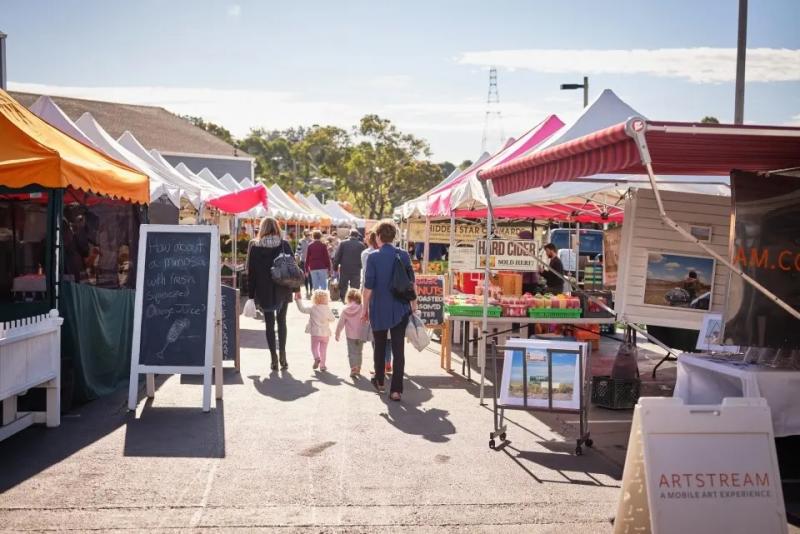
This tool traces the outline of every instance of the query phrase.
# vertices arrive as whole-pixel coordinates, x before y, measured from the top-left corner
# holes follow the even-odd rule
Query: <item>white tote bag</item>
[[[245,303],[243,310],[242,315],[249,318],[256,318],[256,306],[253,299],[248,299]]]
[[[424,325],[417,315],[411,314],[408,325],[406,329],[406,337],[417,350],[421,352],[427,347],[430,342],[430,338]]]

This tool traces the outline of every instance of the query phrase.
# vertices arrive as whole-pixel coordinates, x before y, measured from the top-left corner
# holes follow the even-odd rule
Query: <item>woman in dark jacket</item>
[[[277,284],[272,279],[271,270],[275,258],[282,253],[293,256],[291,245],[281,238],[281,230],[278,221],[270,216],[261,220],[257,239],[252,241],[249,246],[247,262],[248,282],[248,294],[265,315],[266,337],[271,357],[271,370],[277,370],[279,363],[282,370],[287,369],[286,350],[287,328],[286,318],[288,305],[292,300],[292,292],[288,287]],[[277,319],[279,349],[276,350],[275,324]]]

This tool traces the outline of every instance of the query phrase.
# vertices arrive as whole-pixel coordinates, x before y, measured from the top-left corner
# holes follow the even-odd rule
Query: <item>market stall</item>
[[[0,205],[4,265],[0,273],[0,318],[7,320],[44,315],[56,307],[64,318],[61,343],[62,383],[66,385],[65,401],[89,399],[113,389],[126,378],[127,360],[118,356],[130,354],[130,313],[132,309],[132,267],[135,261],[138,227],[150,197],[147,177],[47,124],[0,90]]]
[[[652,210],[661,225],[695,251],[690,270],[696,274],[690,282],[697,286],[707,265],[727,269],[731,274],[731,286],[726,295],[711,287],[704,310],[710,311],[715,295],[725,300],[721,308],[741,309],[741,295],[748,291],[751,298],[763,301],[764,317],[780,316],[795,331],[800,317],[799,304],[791,291],[781,291],[793,271],[791,267],[783,269],[779,263],[780,251],[771,265],[758,248],[755,256],[738,257],[729,253],[731,233],[735,235],[738,243],[752,242],[753,223],[736,226],[736,232],[721,233],[729,242],[716,244],[711,237],[717,232],[711,224],[687,224],[682,211],[694,212],[694,217],[705,216],[706,210],[686,209],[688,196],[672,199],[660,191],[661,175],[738,176],[743,173],[733,170],[754,171],[769,169],[790,169],[800,166],[800,128],[769,126],[744,126],[657,122],[634,117],[595,133],[570,140],[563,144],[547,148],[516,161],[489,170],[481,175],[487,190],[493,190],[499,195],[506,195],[598,175],[645,174],[651,186]],[[630,275],[639,267],[647,269],[641,292],[629,291],[615,311],[633,326],[651,306],[661,304],[648,302],[647,291],[665,278],[659,269],[674,269],[683,266],[682,257],[669,250],[647,250],[637,242],[637,228],[623,235],[624,262],[628,265],[620,271],[620,284],[637,285]],[[733,184],[734,199],[726,211],[736,213],[748,206],[736,198],[737,189],[742,190],[742,184],[748,184],[761,191],[772,190],[784,171],[740,175],[741,185]],[[677,317],[696,313],[685,297],[679,295],[678,308],[670,311]],[[751,314],[746,327],[730,331],[735,336],[735,331],[760,328],[758,314]],[[794,350],[794,343],[778,337],[783,349]],[[728,309],[726,315],[729,321],[737,316]],[[492,205],[489,206],[489,224],[491,228]],[[708,280],[716,279],[711,269]],[[794,194],[786,191],[781,198]],[[636,260],[642,254],[643,263]]]

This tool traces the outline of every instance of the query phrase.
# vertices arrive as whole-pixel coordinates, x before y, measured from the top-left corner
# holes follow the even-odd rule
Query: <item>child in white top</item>
[[[322,371],[326,371],[326,358],[328,341],[331,335],[331,325],[336,319],[329,306],[329,293],[325,290],[314,290],[312,297],[312,305],[308,306],[304,305],[301,300],[299,294],[295,294],[295,301],[299,310],[303,313],[310,315],[305,331],[311,335],[311,349],[314,360],[313,369],[319,368]]]

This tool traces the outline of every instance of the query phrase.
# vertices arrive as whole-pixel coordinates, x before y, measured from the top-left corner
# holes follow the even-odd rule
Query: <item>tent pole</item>
[[[427,275],[428,271],[428,266],[430,254],[430,215],[426,215],[425,220],[424,245],[423,252],[422,273]]]
[[[485,258],[482,321],[482,333],[479,338],[478,353],[478,365],[480,369],[481,376],[480,387],[480,397],[479,401],[480,405],[485,405],[484,399],[486,356],[486,344],[488,332],[488,316],[489,294],[491,271],[490,261],[493,230],[493,220],[494,216],[490,193],[491,189],[491,180],[484,181],[480,180],[486,198],[487,208],[487,226]],[[494,384],[495,392],[499,386],[498,384]],[[493,365],[498,364],[494,360]]]
[[[453,274],[452,265],[450,260],[450,256],[451,252],[455,247],[455,223],[456,225],[455,211],[451,209],[450,216],[449,241],[448,256],[448,271],[447,290],[448,294],[452,294],[453,290]]]
[[[788,304],[768,289],[744,272],[730,261],[693,236],[690,232],[682,227],[667,215],[661,198],[652,164],[652,161],[645,136],[645,128],[637,130],[633,127],[628,127],[628,133],[635,139],[642,162],[646,168],[653,192],[655,196],[660,216],[665,223],[683,237],[696,245],[705,252],[727,267],[735,274],[747,282],[795,318],[800,320],[800,312]]]
[[[237,263],[238,241],[238,225],[237,216],[235,213],[232,220],[232,232],[233,266],[233,281],[232,286],[235,290],[237,287]]]

